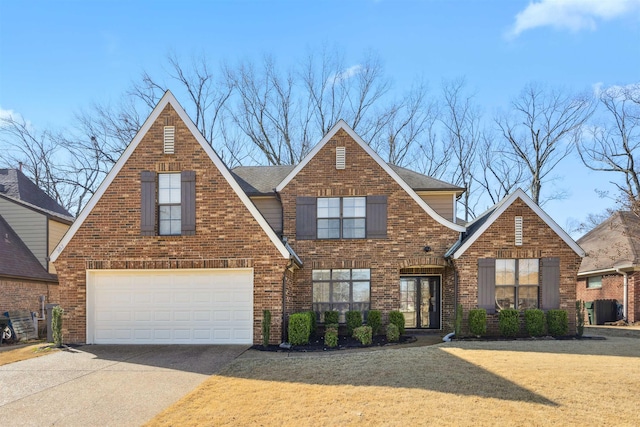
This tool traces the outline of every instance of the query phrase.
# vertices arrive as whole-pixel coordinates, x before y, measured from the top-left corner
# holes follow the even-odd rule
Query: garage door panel
[[[120,271],[92,271],[88,277],[87,297],[88,301],[87,342],[102,343],[203,343],[248,344],[252,343],[253,319],[253,273],[251,269],[206,270]]]

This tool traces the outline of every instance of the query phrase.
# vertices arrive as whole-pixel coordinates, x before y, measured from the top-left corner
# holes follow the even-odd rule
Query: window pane
[[[313,303],[321,303],[330,302],[330,286],[328,282],[313,282]]]
[[[352,272],[352,277],[354,280],[359,279],[364,279],[369,280],[370,278],[370,269],[353,269]]]
[[[343,200],[343,217],[347,218],[360,217],[366,217],[366,197],[344,197]]]
[[[496,259],[496,286],[503,285],[515,285],[515,259]]]
[[[180,173],[174,174],[158,174],[158,199],[160,204],[179,204],[181,201],[180,190],[181,186],[180,177]]]
[[[317,235],[318,239],[340,238],[340,219],[318,219],[317,226]]]
[[[333,289],[332,302],[336,303],[337,302],[349,302],[349,282],[333,282]]]
[[[523,310],[523,309],[538,308],[538,286],[520,286],[518,289],[518,309]]]
[[[330,270],[312,270],[312,280],[330,280]]]
[[[351,270],[347,269],[336,269],[332,270],[332,279],[335,280],[350,280],[351,278]]]
[[[369,302],[370,296],[370,282],[353,282],[353,302]]]
[[[588,277],[587,280],[587,287],[590,288],[601,288],[602,286],[602,276],[596,276],[592,277]]]
[[[343,219],[343,238],[365,238],[365,219]]]
[[[340,198],[317,198],[317,218],[340,218]]]
[[[519,265],[518,270],[518,285],[538,285],[538,259],[520,259],[518,262]]]
[[[181,206],[159,206],[159,234],[164,235],[177,235],[181,234]]]
[[[498,309],[515,308],[515,287],[509,286],[496,286],[496,308]]]

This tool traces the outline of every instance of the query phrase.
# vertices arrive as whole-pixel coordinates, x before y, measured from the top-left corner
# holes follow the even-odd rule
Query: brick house
[[[455,222],[455,202],[464,189],[384,162],[345,122],[339,121],[298,165],[226,168],[170,92],[166,93],[53,254],[61,283],[61,303],[66,312],[65,331],[68,341],[95,343],[260,343],[263,309],[272,311],[272,343],[281,342],[286,317],[295,311],[315,310],[321,323],[325,310],[338,310],[343,318],[346,310],[381,310],[385,319],[390,310],[403,310],[409,328],[426,328],[441,331],[452,330],[457,300],[467,309],[482,305],[494,311],[497,295],[502,306],[564,308],[572,315],[577,270],[583,250],[520,190],[516,192],[468,227]],[[494,279],[478,278],[478,268],[489,264],[493,260]]]
[[[73,220],[71,215],[18,169],[0,169],[0,313],[15,310],[26,310],[39,313],[41,306],[40,296],[44,296],[47,303],[58,303],[58,282],[55,269],[48,257],[68,229]]]
[[[618,211],[582,237],[577,241],[587,253],[580,266],[577,277],[577,299],[588,302],[603,299],[613,299],[623,305],[623,318],[632,323],[640,321],[640,218],[630,211]]]

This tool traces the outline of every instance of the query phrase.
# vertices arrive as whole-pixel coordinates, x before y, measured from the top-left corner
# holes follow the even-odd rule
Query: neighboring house
[[[567,309],[571,331],[575,331],[575,278],[583,252],[577,244],[519,189],[468,227],[455,223],[455,201],[464,189],[385,163],[344,121],[339,121],[298,165],[227,169],[170,92],[166,93],[52,255],[60,278],[61,304],[65,310],[65,336],[70,342],[115,343],[260,343],[263,309],[272,311],[272,342],[279,342],[284,335],[282,327],[289,313],[313,309],[322,323],[325,310],[338,310],[342,321],[347,310],[382,310],[385,320],[390,310],[402,310],[408,327],[452,331],[458,301],[466,313],[477,306],[488,308],[491,331],[496,332],[496,301],[501,307]]]
[[[602,299],[615,299],[618,303],[623,305],[623,316],[629,323],[640,322],[640,218],[632,212],[626,211],[618,211],[577,241],[588,254],[582,261],[577,277],[577,298],[586,302]]]
[[[73,221],[73,217],[18,169],[0,169],[0,313],[10,310],[27,310],[39,312],[41,307],[39,297],[44,296],[47,303],[58,302],[58,282],[54,267],[48,258],[51,252],[59,242]]]

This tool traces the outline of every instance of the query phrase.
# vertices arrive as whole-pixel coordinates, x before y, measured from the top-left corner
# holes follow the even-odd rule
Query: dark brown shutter
[[[312,197],[297,197],[296,202],[296,238],[299,240],[308,240],[316,238],[316,221],[317,215],[316,198]]]
[[[183,171],[181,174],[181,235],[195,235],[195,217],[196,219],[195,211],[196,207],[195,196],[195,171]]]
[[[491,258],[485,258],[481,259],[478,259],[478,307],[486,309],[487,313],[495,313],[495,259]]]
[[[156,211],[156,173],[151,171],[141,171],[141,235],[150,236],[155,235]]]
[[[368,196],[366,200],[366,238],[387,238],[387,196]]]
[[[554,257],[550,258],[541,258],[541,275],[542,279],[541,286],[541,308],[545,310],[554,309],[558,309],[560,306],[560,294],[559,290],[560,282],[560,261],[558,257]]]

